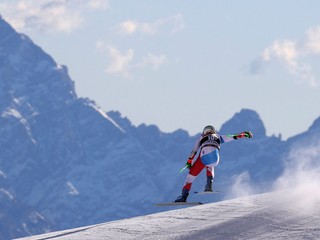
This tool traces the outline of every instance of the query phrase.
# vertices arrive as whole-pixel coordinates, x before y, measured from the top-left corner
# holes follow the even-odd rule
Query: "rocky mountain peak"
[[[318,130],[319,132],[320,128],[320,117],[316,119],[311,126],[310,125],[309,131],[314,131]]]
[[[43,105],[51,106],[58,102],[65,102],[67,103],[76,99],[76,95],[73,81],[69,78],[67,68],[59,65],[47,54],[39,47],[30,40],[26,35],[18,33],[2,18],[0,18],[0,95],[2,100],[0,104],[0,110],[3,111],[5,106],[24,105],[31,105],[38,110],[45,107]]]
[[[260,117],[256,111],[248,109],[242,109],[241,111],[237,113],[221,127],[220,132],[224,134],[227,133],[235,133],[240,132],[245,130],[249,130],[253,132],[255,138],[261,138],[266,136],[266,130],[264,125]]]

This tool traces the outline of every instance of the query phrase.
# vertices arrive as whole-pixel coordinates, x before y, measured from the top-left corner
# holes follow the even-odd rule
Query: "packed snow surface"
[[[302,197],[297,195],[291,191],[278,191],[214,203],[174,210],[169,210],[165,212],[95,225],[29,237],[22,239],[29,240],[60,239],[76,240],[89,239],[95,240],[104,239],[148,239],[152,240],[181,239],[215,239],[213,240],[251,239],[268,240],[279,239],[283,240],[288,239],[292,240],[297,239],[320,239],[320,203],[317,199],[311,203],[308,199],[308,196]],[[307,204],[303,204],[306,199]]]

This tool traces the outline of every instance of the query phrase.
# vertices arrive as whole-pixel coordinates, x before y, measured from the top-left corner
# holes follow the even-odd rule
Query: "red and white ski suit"
[[[236,139],[246,137],[243,132],[239,134],[233,135],[219,135],[216,133],[211,133],[206,135],[201,135],[196,142],[194,147],[189,157],[188,162],[191,164],[199,149],[201,150],[196,160],[190,169],[189,173],[186,178],[183,189],[190,191],[193,182],[200,172],[206,167],[206,175],[214,177],[214,167],[218,165],[220,157],[219,154],[221,144],[232,141]]]

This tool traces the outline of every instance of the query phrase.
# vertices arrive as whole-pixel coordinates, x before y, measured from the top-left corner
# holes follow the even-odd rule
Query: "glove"
[[[186,163],[187,168],[189,168],[189,170],[192,166],[192,160],[194,159],[189,158]]]
[[[233,136],[234,139],[247,138],[252,138],[253,136],[253,134],[249,131],[245,131],[238,134],[234,135]]]
[[[244,131],[245,135],[245,137],[250,138],[254,137],[253,136],[252,132],[250,131]]]

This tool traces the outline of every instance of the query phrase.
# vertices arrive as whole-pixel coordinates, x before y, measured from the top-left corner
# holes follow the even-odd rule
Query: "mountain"
[[[243,109],[224,124],[222,126],[220,132],[223,133],[236,133],[245,130],[249,130],[253,132],[254,138],[247,141],[236,141],[223,145],[221,149],[221,164],[216,168],[225,174],[223,183],[229,179],[229,186],[235,180],[229,177],[232,176],[239,176],[244,173],[250,176],[250,181],[258,185],[260,189],[266,190],[270,188],[271,183],[279,176],[280,176],[283,170],[283,163],[281,160],[284,156],[287,150],[283,153],[283,149],[287,149],[287,143],[278,137],[272,136],[270,137],[266,136],[266,130],[260,116],[255,111],[248,109]]]
[[[10,209],[31,209],[26,212],[38,212],[44,219],[43,225],[39,224],[41,231],[66,229],[157,212],[163,209],[153,207],[152,202],[171,201],[179,195],[187,172],[179,173],[185,162],[199,134],[191,137],[185,130],[179,129],[171,133],[163,133],[157,126],[143,124],[135,126],[117,111],[104,112],[93,100],[78,97],[66,66],[59,65],[27,36],[17,32],[0,17],[0,169],[6,176],[5,194],[0,200]],[[285,170],[286,165],[283,159],[290,155],[291,148],[304,138],[308,145],[308,138],[319,134],[318,121],[305,133],[284,141],[279,137],[267,136],[265,127],[257,112],[249,109],[242,109],[223,125],[219,132],[223,134],[234,133],[250,129],[254,135],[254,139],[241,139],[223,145],[221,151],[221,161],[216,169],[214,187],[221,192],[212,199],[198,197],[202,202],[216,201],[254,192],[263,192],[271,189],[275,181]],[[203,172],[194,183],[193,190],[200,190],[204,187],[205,177]],[[5,212],[5,217],[16,217],[12,212]],[[17,236],[19,225],[16,233],[7,233],[8,237]],[[10,201],[9,196],[13,196],[18,201]],[[8,228],[13,226],[12,222],[8,222]]]
[[[181,162],[180,155],[192,140],[185,131],[179,130],[171,134],[161,133],[157,127],[142,125],[136,128],[127,119],[121,119],[119,112],[111,112],[110,116],[97,107],[95,103],[88,99],[78,98],[74,90],[74,84],[68,75],[67,68],[59,65],[47,54],[26,36],[18,33],[7,24],[4,20],[0,18],[0,87],[1,91],[0,114],[0,168],[6,173],[8,183],[15,196],[27,205],[34,207],[42,213],[59,229],[74,227],[110,219],[117,219],[126,216],[138,215],[144,212],[151,212],[150,203],[159,197],[164,189],[170,190],[167,186],[172,177],[166,180],[168,175],[176,175],[175,169],[179,169]],[[175,147],[175,151],[170,152]]]
[[[241,112],[235,114],[232,118],[222,125],[220,132],[241,132],[245,129],[247,129],[253,132],[254,132],[254,137],[257,138],[266,138],[266,130],[264,125],[259,115],[255,111],[248,109],[244,109],[240,111]]]
[[[73,229],[25,238],[22,240],[49,239],[87,240],[118,239],[156,239],[160,240],[213,239],[221,240],[228,239],[235,239],[239,240],[256,239],[280,240],[287,239],[320,239],[320,208],[319,201],[310,209],[305,205],[298,205],[295,199],[297,195],[287,192],[282,191],[256,195],[194,207],[155,214],[79,228]]]
[[[6,182],[6,175],[0,170],[0,239],[7,239],[13,237],[20,237],[28,235],[33,235],[42,233],[52,231],[54,228],[51,223],[47,220],[41,214],[31,207],[24,204],[20,201],[10,192],[9,187]]]

